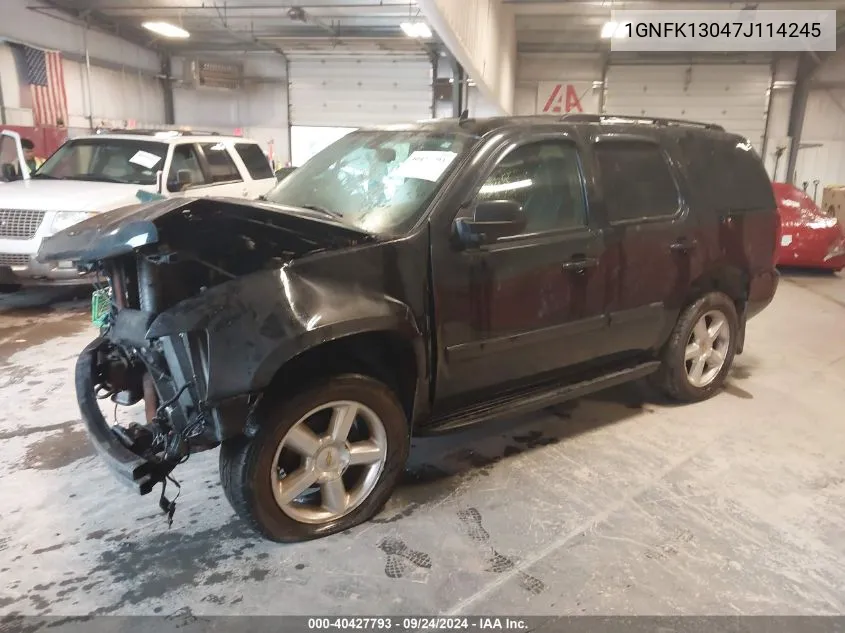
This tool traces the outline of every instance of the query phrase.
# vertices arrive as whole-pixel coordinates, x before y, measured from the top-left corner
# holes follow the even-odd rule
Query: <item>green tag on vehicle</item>
[[[92,323],[95,327],[100,328],[105,327],[111,307],[111,293],[109,288],[97,290],[92,293],[91,312],[91,317]]]

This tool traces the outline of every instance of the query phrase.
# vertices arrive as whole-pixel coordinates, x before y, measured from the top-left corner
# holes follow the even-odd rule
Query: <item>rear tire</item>
[[[683,402],[694,402],[708,399],[721,389],[733,362],[740,331],[738,314],[734,303],[725,293],[713,292],[702,297],[683,311],[662,354],[662,364],[652,381],[654,385],[672,399]]]
[[[406,415],[395,394],[381,382],[363,375],[347,374],[332,378],[285,401],[268,403],[256,412],[259,431],[252,439],[242,436],[223,442],[220,454],[220,475],[225,494],[236,513],[261,535],[276,542],[296,542],[318,538],[346,530],[367,520],[377,513],[392,494],[407,460],[410,440]]]

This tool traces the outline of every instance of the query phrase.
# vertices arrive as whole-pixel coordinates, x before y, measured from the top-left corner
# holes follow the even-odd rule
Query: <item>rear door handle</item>
[[[593,258],[581,256],[575,256],[569,261],[562,264],[562,270],[569,271],[581,272],[589,268],[598,266],[598,258]]]
[[[670,245],[670,250],[673,252],[685,254],[690,252],[696,248],[697,244],[696,240],[680,239]]]

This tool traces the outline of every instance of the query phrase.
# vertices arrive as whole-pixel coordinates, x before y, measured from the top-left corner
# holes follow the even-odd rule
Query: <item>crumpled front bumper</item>
[[[130,451],[118,438],[109,426],[99,407],[95,389],[97,383],[96,370],[96,355],[104,342],[104,338],[97,338],[86,347],[78,358],[75,371],[75,384],[80,411],[92,443],[109,468],[115,473],[122,482],[143,495],[149,493],[155,485],[164,479],[167,473],[160,465]]]

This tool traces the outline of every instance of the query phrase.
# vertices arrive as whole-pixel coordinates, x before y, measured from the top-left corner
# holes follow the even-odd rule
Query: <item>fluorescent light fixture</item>
[[[165,22],[145,22],[141,25],[146,29],[164,37],[173,38],[187,38],[190,36],[189,32],[175,25]]]
[[[603,26],[601,32],[601,38],[603,39],[618,38],[616,39],[627,37],[626,27],[628,23],[624,22],[621,23],[613,21],[608,21]]]
[[[406,36],[414,38],[427,39],[432,37],[432,33],[428,25],[422,22],[417,22],[413,23],[409,22],[402,22],[400,27]]]

